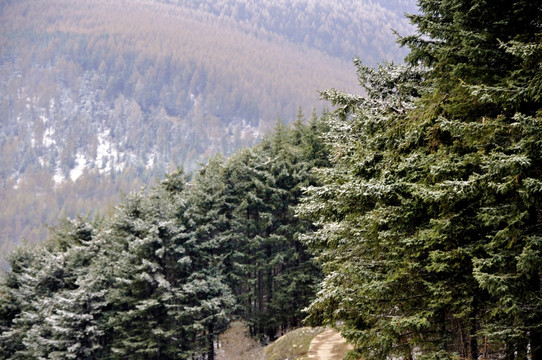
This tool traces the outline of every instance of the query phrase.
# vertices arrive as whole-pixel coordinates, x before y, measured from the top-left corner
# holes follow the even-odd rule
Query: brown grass
[[[220,347],[217,351],[216,356],[216,360],[262,360],[266,359],[263,349],[256,341],[248,336],[246,326],[240,322],[234,322],[225,333],[220,336]]]
[[[292,331],[281,337],[273,343],[265,347],[264,351],[267,356],[266,360],[301,360],[308,359],[307,355],[312,339],[322,331],[322,328],[316,328],[304,327]]]

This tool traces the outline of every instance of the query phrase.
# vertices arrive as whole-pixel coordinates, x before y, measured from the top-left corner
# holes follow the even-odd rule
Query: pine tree
[[[146,196],[142,193],[133,194],[126,198],[112,222],[107,240],[110,245],[104,250],[111,254],[110,260],[115,266],[114,273],[115,283],[107,296],[113,307],[109,323],[112,328],[113,343],[111,348],[114,358],[123,358],[128,357],[146,359],[160,359],[181,356],[186,359],[190,351],[190,337],[182,326],[178,326],[179,308],[176,297],[178,287],[176,275],[184,279],[188,274],[182,271],[180,261],[184,256],[184,249],[182,245],[182,227],[178,226],[170,215],[173,205],[163,201],[163,194],[156,192]]]
[[[214,359],[214,345],[219,333],[223,332],[229,322],[230,315],[234,308],[235,300],[230,288],[226,282],[226,274],[231,265],[226,261],[227,255],[221,234],[228,231],[230,225],[228,220],[224,185],[222,181],[223,160],[220,156],[209,160],[205,167],[196,173],[187,192],[187,206],[184,216],[189,219],[191,225],[186,244],[188,253],[192,259],[190,267],[192,272],[188,280],[194,284],[192,296],[194,319],[203,330],[201,337],[202,348],[208,359]]]
[[[285,329],[298,326],[303,317],[302,310],[310,302],[315,290],[315,284],[320,278],[319,268],[312,262],[305,247],[299,240],[298,235],[310,228],[310,223],[295,216],[295,209],[302,195],[302,188],[314,181],[310,171],[315,161],[322,161],[312,153],[313,149],[309,149],[310,143],[311,130],[304,123],[304,117],[300,109],[292,130],[280,121],[276,126],[273,132],[267,138],[262,141],[261,150],[269,157],[268,164],[268,170],[273,180],[272,192],[269,201],[272,207],[273,216],[268,231],[270,235],[267,245],[267,258],[268,266],[267,273],[270,292],[269,299],[269,313],[273,315],[267,321],[272,332],[268,334],[274,341],[274,335],[279,328]]]
[[[540,134],[541,128],[540,77],[541,61],[540,50],[541,6],[534,1],[438,1],[420,1],[421,14],[410,16],[419,29],[418,35],[400,39],[412,49],[407,61],[426,68],[423,83],[413,69],[380,66],[379,71],[359,66],[360,83],[366,88],[367,98],[330,91],[323,93],[338,108],[329,121],[330,130],[325,139],[332,150],[332,167],[317,170],[324,185],[307,188],[309,196],[300,211],[316,221],[321,229],[305,238],[322,261],[326,277],[318,296],[311,306],[311,318],[333,324],[338,320],[344,321],[344,334],[358,347],[354,353],[365,358],[404,357],[450,358],[459,357],[540,358],[541,291],[540,252]],[[411,95],[421,95],[421,99],[411,103]]]
[[[27,328],[28,330],[29,324],[23,324],[21,320],[23,310],[26,311],[30,308],[30,301],[34,296],[33,289],[26,286],[27,272],[32,266],[37,255],[27,249],[16,249],[8,258],[10,269],[2,279],[0,286],[0,316],[1,322],[0,345],[0,354],[2,358],[9,359],[25,351],[23,340]]]
[[[57,233],[57,237],[69,237],[70,246],[65,250],[66,267],[72,271],[71,285],[53,295],[51,315],[45,320],[52,330],[49,341],[52,345],[52,349],[48,351],[48,357],[56,359],[92,359],[101,358],[105,351],[103,346],[106,341],[104,319],[104,311],[108,305],[105,296],[109,278],[102,275],[106,268],[103,262],[96,258],[102,244],[97,237],[96,224],[92,225],[80,220],[69,222]]]
[[[185,359],[203,354],[213,357],[213,337],[227,322],[233,299],[214,258],[214,245],[202,235],[204,226],[195,215],[191,196],[185,192],[181,171],[168,176],[159,186],[146,193],[131,194],[120,207],[110,226],[109,238],[110,248],[105,250],[113,254],[115,283],[107,297],[112,307],[108,323],[112,328],[110,336],[114,339],[111,348],[114,358],[169,359]]]
[[[226,186],[226,200],[230,215],[231,229],[223,235],[235,266],[229,278],[232,289],[237,298],[240,305],[240,311],[239,315],[247,321],[252,335],[264,335],[265,324],[261,316],[265,316],[267,305],[264,301],[264,268],[266,262],[264,244],[268,235],[267,226],[272,216],[270,205],[267,201],[270,190],[269,185],[272,181],[264,165],[268,158],[263,154],[252,149],[246,149],[235,154],[227,164],[224,173],[224,182]]]
[[[33,252],[23,251],[17,252],[12,259],[12,268],[5,279],[9,279],[5,286],[6,294],[12,301],[9,321],[5,325],[1,340],[5,341],[2,350],[7,351],[6,358],[23,358],[30,357],[37,358],[49,356],[56,358],[71,358],[90,350],[94,346],[78,343],[77,337],[84,333],[86,323],[91,322],[87,313],[72,303],[63,303],[58,299],[63,299],[66,294],[75,291],[78,273],[88,265],[90,253],[86,254],[80,249],[92,242],[93,226],[80,219],[73,222],[66,220],[47,241],[44,245]],[[62,324],[58,322],[59,318],[65,318]]]
[[[542,8],[539,3],[530,1],[451,1],[447,2],[421,1],[421,14],[410,17],[418,29],[419,36],[401,39],[412,51],[407,59],[412,63],[420,63],[428,67],[431,85],[436,89],[435,95],[425,107],[423,116],[433,120],[432,137],[434,150],[445,156],[436,181],[454,197],[463,210],[450,207],[441,217],[462,218],[463,224],[452,224],[457,228],[466,228],[465,220],[471,218],[469,236],[478,244],[469,255],[473,264],[473,272],[481,291],[487,291],[491,297],[486,304],[477,304],[481,307],[478,321],[480,342],[497,342],[510,358],[526,356],[529,348],[533,359],[542,358],[540,295],[541,274],[537,269],[541,256],[538,239],[540,235],[540,193],[534,189],[540,176],[540,125],[542,56],[540,38],[542,30]],[[451,168],[461,170],[452,173]]]
[[[367,97],[344,94],[332,89],[322,94],[338,109],[327,121],[330,130],[325,134],[326,143],[330,146],[332,167],[318,169],[317,175],[322,183],[307,187],[307,197],[299,210],[301,215],[312,217],[320,228],[315,232],[308,233],[304,238],[322,264],[326,276],[316,299],[311,305],[309,320],[334,326],[338,320],[344,324],[343,334],[356,345],[359,355],[370,358],[383,358],[393,356],[410,357],[416,344],[425,351],[439,352],[438,336],[433,335],[438,329],[432,316],[438,309],[432,310],[423,301],[430,301],[429,290],[425,287],[422,268],[416,263],[423,254],[412,253],[408,239],[415,231],[413,225],[424,219],[423,208],[413,202],[402,203],[409,185],[415,175],[407,175],[415,165],[398,166],[399,159],[394,152],[404,143],[415,139],[403,138],[404,114],[413,108],[413,100],[417,98],[422,72],[384,63],[377,69],[366,68],[357,62],[360,83],[364,84]],[[422,346],[422,339],[428,337],[432,339]]]
[[[415,65],[422,64],[430,69],[429,76],[434,83],[440,96],[455,90],[454,96],[465,93],[459,90],[461,84],[493,86],[506,83],[518,69],[523,67],[522,60],[506,50],[506,44],[518,42],[536,44],[539,40],[541,9],[537,2],[523,0],[509,1],[504,0],[492,1],[479,1],[457,0],[447,1],[423,0],[419,2],[420,13],[408,16],[417,27],[417,35],[401,38],[400,42],[410,48],[410,53],[407,57],[408,62]]]
[[[248,322],[251,334],[265,341],[274,340],[279,330],[299,325],[303,316],[301,311],[309,302],[320,274],[316,266],[312,263],[304,245],[298,240],[298,233],[310,228],[310,223],[295,217],[294,210],[302,194],[302,186],[310,184],[312,177],[309,170],[314,162],[320,161],[313,148],[319,142],[313,138],[316,130],[305,125],[300,114],[294,130],[279,121],[273,133],[266,137],[259,146],[239,152],[225,162],[222,172],[225,216],[228,224],[220,234],[228,281],[238,300],[239,308],[237,313]]]

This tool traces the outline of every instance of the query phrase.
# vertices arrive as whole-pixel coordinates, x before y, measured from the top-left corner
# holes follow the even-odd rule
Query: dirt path
[[[308,358],[312,360],[342,360],[348,351],[352,349],[351,345],[346,344],[345,339],[336,331],[332,329],[327,329],[315,337],[311,342],[308,353]]]

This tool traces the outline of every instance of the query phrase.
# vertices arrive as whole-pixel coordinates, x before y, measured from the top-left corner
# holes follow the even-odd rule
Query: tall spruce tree
[[[94,358],[100,351],[100,337],[102,332],[97,324],[100,310],[92,311],[88,301],[96,293],[87,293],[87,289],[82,290],[78,283],[79,274],[84,273],[88,266],[93,255],[90,247],[94,248],[93,239],[95,232],[94,225],[79,219],[72,221],[65,221],[59,226],[42,247],[32,252],[23,250],[16,252],[10,261],[12,268],[6,277],[6,281],[3,285],[4,293],[11,302],[1,337],[3,354],[6,359],[31,358],[49,358],[61,359],[78,358],[83,359]]]
[[[214,246],[228,283],[236,296],[238,305],[236,314],[247,321],[252,335],[266,341],[274,339],[279,331],[298,325],[302,318],[301,309],[307,305],[320,275],[303,245],[298,239],[298,233],[311,226],[309,222],[295,218],[293,210],[301,195],[301,187],[310,183],[312,178],[308,170],[322,152],[320,140],[315,135],[320,129],[315,120],[311,126],[305,125],[300,116],[294,130],[279,122],[274,132],[268,136],[256,147],[240,151],[227,160],[213,159],[194,177],[190,191],[191,204],[187,214],[196,223],[193,235],[198,239],[209,238],[208,243]]]
[[[411,46],[410,64],[426,67],[425,81],[414,91],[423,94],[413,109],[405,95],[413,82],[399,75],[413,72],[389,68],[380,73],[360,66],[360,82],[366,86],[367,99],[330,90],[324,94],[338,109],[329,122],[331,130],[327,138],[333,153],[333,168],[319,171],[324,186],[308,188],[309,198],[300,211],[316,220],[321,230],[305,239],[319,255],[327,275],[320,293],[311,307],[311,316],[333,324],[335,320],[345,321],[344,333],[357,347],[356,354],[364,357],[469,358],[488,357],[541,359],[541,219],[540,214],[541,132],[541,4],[529,1],[421,1],[419,15],[410,16],[420,32],[415,36],[402,38],[401,43]]]
[[[320,278],[320,272],[308,254],[306,248],[299,240],[299,234],[311,227],[309,223],[296,217],[294,210],[302,195],[302,188],[314,181],[310,173],[310,169],[315,161],[320,161],[311,152],[310,146],[315,144],[309,142],[311,130],[304,122],[304,118],[301,108],[292,129],[281,122],[277,122],[274,132],[261,142],[261,150],[268,156],[267,167],[273,181],[273,189],[269,201],[272,207],[273,216],[269,224],[269,237],[266,247],[267,268],[266,273],[269,292],[269,307],[267,319],[268,326],[275,332],[279,329],[283,330],[298,326],[303,316],[301,311],[310,301],[314,294],[316,281]],[[271,333],[272,340],[275,334]]]
[[[463,216],[464,212],[449,206],[442,218],[463,218],[463,226],[471,227],[468,236],[478,243],[476,251],[468,255],[480,290],[487,291],[490,297],[486,304],[478,304],[480,310],[472,326],[479,326],[479,342],[495,342],[505,349],[507,358],[522,358],[529,352],[533,360],[542,358],[542,312],[540,299],[542,276],[540,270],[540,199],[539,182],[541,170],[540,143],[542,96],[541,59],[542,5],[535,1],[420,1],[421,14],[410,17],[418,29],[418,37],[408,37],[400,40],[412,49],[407,61],[424,64],[429,68],[430,85],[437,91],[420,115],[434,120],[431,135],[434,151],[442,153],[441,169],[448,168],[445,172],[438,171],[436,180],[448,191],[463,194],[455,196],[463,209],[471,207],[469,216]],[[450,172],[455,166],[460,172]]]
[[[107,305],[105,298],[105,287],[99,283],[100,277],[88,276],[91,263],[98,252],[100,245],[96,238],[97,230],[97,224],[91,224],[81,219],[72,221],[66,220],[62,228],[56,231],[53,239],[66,250],[62,252],[65,270],[69,275],[66,279],[64,288],[55,293],[50,300],[50,313],[45,322],[50,329],[47,338],[43,338],[39,345],[48,344],[42,356],[57,359],[93,359],[98,358],[104,353],[102,345],[105,339],[105,334],[102,323],[103,317],[103,311]]]
[[[365,87],[367,97],[344,94],[332,89],[322,94],[338,108],[328,120],[329,130],[324,137],[331,150],[331,167],[319,168],[316,172],[322,183],[307,188],[307,197],[299,210],[301,215],[311,217],[319,227],[318,231],[307,234],[304,238],[322,264],[326,275],[320,291],[310,308],[310,320],[334,326],[339,320],[343,325],[343,334],[357,346],[358,354],[367,358],[407,357],[412,354],[414,346],[427,336],[438,342],[438,336],[431,336],[439,330],[432,318],[433,312],[427,304],[431,298],[423,280],[423,270],[416,263],[422,254],[410,252],[408,239],[415,231],[414,224],[424,221],[423,207],[413,201],[402,203],[407,198],[408,185],[417,175],[409,174],[416,165],[410,164],[399,165],[400,159],[395,153],[397,148],[414,139],[404,138],[404,113],[412,109],[414,100],[417,96],[422,73],[403,66],[382,65],[377,69],[370,69],[357,62],[359,80]],[[438,344],[426,345],[433,351]]]
[[[223,163],[224,159],[218,156],[209,160],[207,164],[199,171],[195,175],[187,192],[187,204],[184,216],[190,223],[189,231],[186,245],[188,249],[187,253],[191,256],[191,266],[192,272],[190,279],[207,285],[208,291],[200,289],[193,295],[194,307],[199,313],[196,319],[203,330],[199,340],[208,360],[214,359],[214,346],[220,333],[224,331],[229,322],[229,318],[234,309],[235,299],[227,282],[227,273],[233,269],[224,239],[221,235],[228,232],[230,228],[226,203],[224,184],[222,180]]]
[[[0,316],[1,322],[0,345],[0,354],[4,359],[18,358],[22,358],[26,348],[23,342],[26,332],[32,324],[22,320],[23,312],[32,310],[31,302],[35,297],[35,287],[27,286],[30,276],[29,272],[33,272],[33,266],[36,260],[37,254],[27,249],[16,249],[8,258],[8,262],[10,266],[10,271],[5,274],[0,285]]]

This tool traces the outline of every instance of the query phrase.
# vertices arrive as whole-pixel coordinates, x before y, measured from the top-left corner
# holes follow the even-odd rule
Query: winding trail
[[[312,360],[342,360],[348,351],[352,349],[351,345],[347,344],[345,340],[340,333],[332,329],[327,329],[315,337],[311,342],[308,353],[308,358]]]

